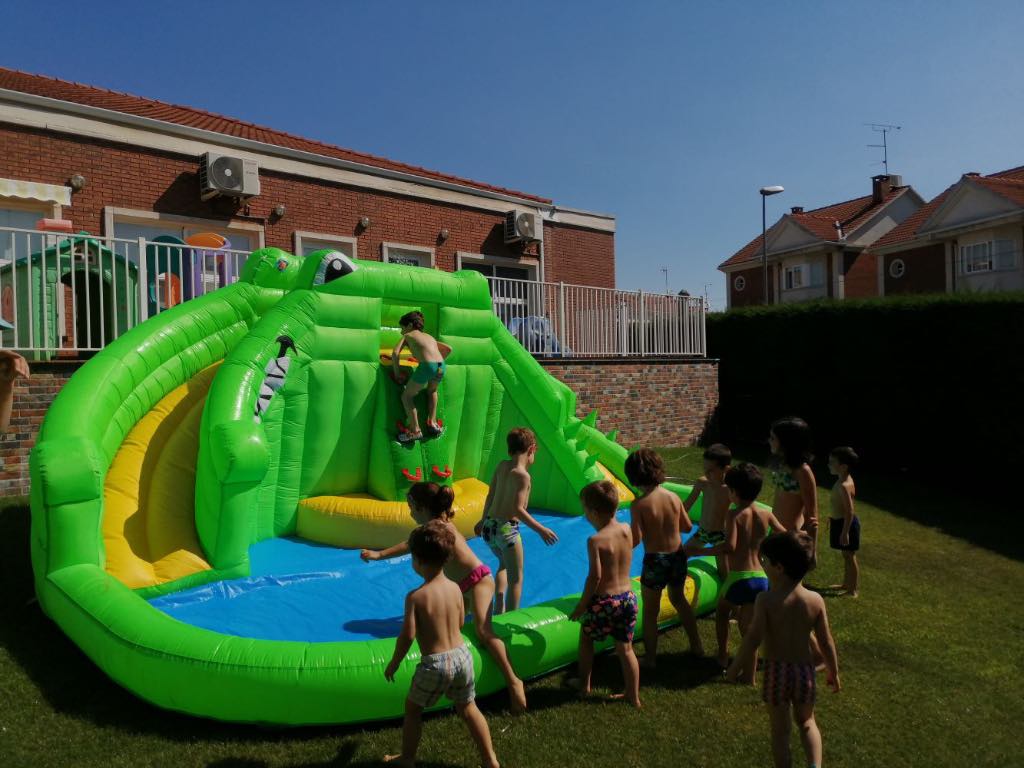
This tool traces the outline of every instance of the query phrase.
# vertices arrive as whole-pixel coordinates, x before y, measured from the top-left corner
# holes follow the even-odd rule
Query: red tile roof
[[[838,235],[833,223],[838,220],[842,225],[844,233],[848,237],[880,209],[908,191],[910,187],[896,187],[886,195],[880,203],[875,203],[870,195],[799,213],[789,213],[784,216],[803,228],[823,242],[831,242],[837,240]],[[759,235],[719,266],[720,269],[750,260],[761,258],[762,239]]]
[[[945,201],[952,190],[966,178],[1006,198],[1017,205],[1024,207],[1024,166],[984,176],[971,174],[964,174],[959,181],[949,187],[885,235],[875,242],[874,247],[878,248],[890,246],[912,241],[916,238],[919,229]]]
[[[91,86],[0,67],[0,88],[119,112],[228,135],[273,145],[327,156],[389,170],[412,174],[431,179],[550,204],[550,199],[462,178],[313,140],[191,107],[176,105]]]

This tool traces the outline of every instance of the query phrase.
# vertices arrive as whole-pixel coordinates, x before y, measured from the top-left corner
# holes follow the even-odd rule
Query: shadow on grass
[[[669,652],[659,651],[656,671],[646,670],[641,667],[641,691],[645,688],[672,690],[687,690],[697,688],[722,679],[722,671],[714,657],[708,656],[699,657],[687,652]]]
[[[335,756],[324,761],[292,763],[287,764],[286,768],[367,768],[388,765],[381,759],[364,760],[354,761],[355,754],[358,750],[359,742],[354,740],[343,743]],[[269,768],[269,763],[258,759],[248,758],[223,758],[206,764],[206,768]],[[424,768],[458,768],[453,764],[418,760],[416,765]]]

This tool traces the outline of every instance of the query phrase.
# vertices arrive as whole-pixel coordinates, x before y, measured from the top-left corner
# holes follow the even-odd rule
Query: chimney
[[[872,177],[872,199],[875,204],[881,203],[892,188],[889,175],[880,175]]]
[[[804,207],[802,206],[792,206],[791,209],[791,214],[802,214],[804,211]]]

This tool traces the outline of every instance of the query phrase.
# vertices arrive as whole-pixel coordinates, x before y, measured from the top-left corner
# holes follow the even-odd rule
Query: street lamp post
[[[784,187],[780,186],[768,186],[760,188],[760,194],[762,197],[762,246],[763,268],[763,303],[767,306],[769,302],[768,285],[768,271],[767,256],[766,233],[766,197],[780,193],[784,191]]]

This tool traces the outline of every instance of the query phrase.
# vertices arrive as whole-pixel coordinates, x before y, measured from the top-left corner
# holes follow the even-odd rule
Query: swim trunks
[[[707,546],[712,547],[725,542],[726,538],[724,531],[711,531],[698,528],[696,535],[697,541]]]
[[[445,371],[445,363],[443,362],[421,362],[412,374],[411,381],[424,385],[434,382],[439,383],[443,378]]]
[[[416,668],[407,699],[424,708],[433,706],[443,694],[456,704],[467,703],[475,698],[474,666],[472,657],[467,647],[463,644],[456,648],[444,652],[422,656]]]
[[[724,599],[733,605],[739,606],[753,603],[759,593],[768,591],[769,587],[768,579],[763,571],[733,571],[728,574],[723,585],[722,592]]]
[[[687,556],[681,547],[680,549],[673,553],[645,553],[643,560],[641,579],[641,584],[647,588],[660,591],[667,586],[679,587],[685,584],[687,573]]]
[[[763,672],[763,685],[762,698],[765,703],[774,706],[792,703],[813,705],[816,697],[815,668],[812,663],[806,663],[766,660]]]
[[[521,538],[519,527],[519,521],[514,519],[506,521],[499,520],[488,516],[483,522],[481,533],[483,539],[494,553],[500,558],[506,550],[512,549]]]
[[[635,594],[631,590],[620,594],[598,594],[593,597],[587,610],[580,618],[581,630],[590,640],[601,641],[610,635],[615,641],[627,643],[632,641],[636,623],[638,606]]]
[[[462,593],[466,593],[481,581],[492,573],[488,566],[481,563],[462,579],[457,583]]]
[[[840,545],[840,540],[842,533],[844,521],[843,518],[830,518],[830,545],[832,549],[838,550],[855,552],[859,550],[860,546],[860,523],[859,518],[855,515],[852,520],[849,533],[849,542],[847,546]]]

